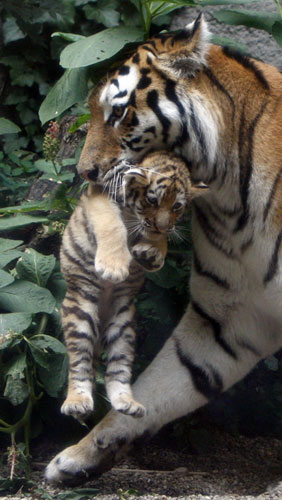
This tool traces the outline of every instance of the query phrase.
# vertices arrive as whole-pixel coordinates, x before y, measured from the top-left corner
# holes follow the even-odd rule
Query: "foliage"
[[[25,454],[29,456],[29,442],[32,411],[42,397],[44,392],[53,397],[58,397],[66,381],[67,369],[66,351],[64,346],[57,337],[61,333],[58,324],[58,311],[65,292],[65,283],[60,275],[55,257],[51,255],[43,255],[32,249],[23,250],[21,246],[22,241],[0,238],[0,361],[0,370],[1,390],[5,399],[5,403],[1,409],[1,416],[7,414],[11,421],[7,422],[5,417],[0,419],[0,432],[10,434],[12,442],[12,448],[15,456],[18,451],[15,442],[15,436],[23,428],[25,437]],[[13,406],[16,411],[11,412]]]

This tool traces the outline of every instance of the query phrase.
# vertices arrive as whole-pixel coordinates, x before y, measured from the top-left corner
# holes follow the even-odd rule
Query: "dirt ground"
[[[253,499],[262,500],[275,500],[282,499],[282,442],[275,439],[236,437],[221,432],[215,431],[212,437],[212,445],[203,451],[188,450],[177,450],[172,446],[164,446],[160,438],[156,439],[142,447],[135,448],[130,455],[109,472],[97,479],[87,483],[84,487],[98,489],[97,494],[93,498],[100,500],[133,500],[137,499],[160,500],[165,500],[173,498],[195,500],[249,500]],[[31,479],[37,483],[39,488],[48,493],[55,499],[64,491],[46,484],[43,479],[43,470],[48,461],[58,450],[54,450],[54,446],[49,444],[42,447],[38,446],[33,450],[32,475]],[[35,493],[24,497],[19,493],[6,496],[0,496],[1,500],[8,499],[18,500],[25,498],[32,500],[40,500],[40,495]],[[9,472],[2,469],[0,472],[2,477]],[[79,499],[87,498],[82,495]]]

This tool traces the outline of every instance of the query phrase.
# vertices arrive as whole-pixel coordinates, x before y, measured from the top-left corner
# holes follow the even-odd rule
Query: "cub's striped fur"
[[[126,262],[128,256],[120,253],[119,242],[123,228],[120,228],[118,206],[113,207],[113,215],[103,208],[104,196],[90,184],[88,192],[83,195],[65,230],[61,252],[61,268],[67,283],[67,291],[62,307],[62,321],[69,358],[69,380],[67,397],[62,406],[62,413],[81,418],[93,411],[93,389],[95,380],[96,368],[100,353],[103,348],[107,350],[107,367],[105,375],[105,385],[110,402],[115,409],[127,414],[137,417],[143,416],[145,410],[143,405],[134,400],[130,385],[134,348],[135,333],[133,324],[135,308],[133,299],[144,282],[145,270],[154,271],[162,267],[167,248],[167,235],[173,233],[176,220],[182,215],[187,202],[203,190],[191,185],[184,162],[172,155],[153,153],[146,158],[140,166],[130,167],[124,176],[122,192],[117,193],[122,209],[122,217],[128,229],[128,237],[132,255],[129,276],[121,272],[121,268],[115,268],[116,261],[109,263],[110,273],[105,271],[99,264],[109,249],[117,251],[117,260],[124,258]],[[110,281],[119,281],[122,278],[124,282],[114,285]]]
[[[200,17],[179,34],[161,34],[141,45],[130,59],[93,93],[90,102],[92,115],[90,128],[78,168],[85,176],[102,179],[105,173],[122,160],[139,161],[148,151],[168,148],[184,158],[193,180],[200,180],[210,185],[207,194],[193,201],[193,228],[194,260],[190,284],[190,303],[181,321],[154,361],[137,380],[134,389],[137,398],[147,409],[146,415],[137,421],[112,412],[76,446],[68,448],[52,461],[47,470],[47,478],[56,481],[78,476],[83,470],[92,475],[108,468],[119,455],[120,443],[127,444],[144,433],[153,433],[168,422],[194,410],[235,383],[253,368],[258,361],[281,347],[282,343],[282,119],[282,76],[276,68],[209,43],[209,33],[205,21]]]

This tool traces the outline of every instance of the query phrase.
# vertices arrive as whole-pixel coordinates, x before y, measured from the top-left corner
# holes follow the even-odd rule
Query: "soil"
[[[98,489],[97,494],[93,498],[100,500],[158,500],[168,500],[174,498],[192,500],[252,500],[275,500],[282,499],[282,470],[281,466],[282,450],[282,442],[276,439],[259,437],[255,438],[248,438],[244,436],[233,436],[215,430],[212,437],[212,444],[201,451],[190,449],[178,450],[172,445],[163,445],[163,440],[159,438],[147,443],[142,447],[135,448],[130,455],[109,472],[97,479],[88,482],[84,487]],[[47,492],[55,499],[64,491],[46,484],[43,478],[43,471],[45,466],[58,450],[54,445],[45,443],[33,449],[32,474],[31,479],[37,483],[38,487]],[[19,500],[23,498],[30,500],[40,500],[40,494],[34,491],[33,495],[24,496],[19,493],[0,497],[1,500]],[[0,471],[1,477],[10,475],[7,469]],[[85,498],[82,493],[81,500]]]

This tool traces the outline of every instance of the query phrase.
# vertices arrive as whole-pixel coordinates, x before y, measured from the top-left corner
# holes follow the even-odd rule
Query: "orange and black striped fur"
[[[145,407],[133,399],[130,383],[134,353],[135,332],[133,323],[135,310],[134,298],[144,282],[145,270],[156,271],[163,266],[167,248],[167,236],[175,231],[175,222],[182,216],[188,201],[204,191],[201,187],[192,186],[186,172],[185,162],[170,154],[152,153],[138,166],[130,166],[123,178],[122,186],[111,185],[119,202],[114,206],[114,216],[103,207],[105,197],[96,188],[90,185],[87,193],[83,195],[66,228],[61,249],[61,268],[67,283],[67,291],[62,307],[62,321],[69,358],[69,380],[67,397],[62,406],[62,412],[81,419],[94,410],[93,392],[97,362],[102,349],[107,351],[107,366],[105,374],[105,385],[110,402],[115,409],[138,418],[144,415]],[[120,211],[127,229],[129,245],[133,259],[130,264],[128,276],[121,273],[121,268],[111,268],[111,273],[106,274],[99,264],[109,249],[115,248],[118,256],[120,252],[118,244],[122,230],[119,226]]]
[[[282,76],[276,68],[221,47],[210,44],[208,28],[204,18],[200,17],[178,34],[161,34],[141,45],[134,54],[92,94],[90,101],[92,117],[87,139],[79,164],[79,171],[88,177],[101,182],[106,172],[120,172],[124,161],[140,161],[149,151],[167,148],[183,158],[193,181],[201,181],[209,185],[209,191],[192,202],[193,211],[192,230],[194,253],[190,285],[190,302],[182,319],[155,359],[134,384],[134,394],[148,411],[139,421],[111,412],[78,444],[65,450],[48,465],[47,477],[54,481],[83,476],[82,471],[93,474],[109,468],[120,451],[120,443],[127,444],[146,433],[153,434],[168,422],[195,410],[241,379],[263,358],[279,349],[282,344]]]

